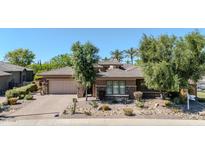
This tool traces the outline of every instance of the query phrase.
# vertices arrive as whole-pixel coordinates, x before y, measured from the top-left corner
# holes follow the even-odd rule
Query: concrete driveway
[[[10,118],[9,119],[17,120],[32,119],[38,119],[53,118],[58,117],[58,115],[62,113],[67,106],[71,105],[72,101],[72,98],[76,97],[76,95],[45,95],[43,96],[37,95],[33,98],[37,99],[35,100],[24,107],[20,109],[9,115]]]

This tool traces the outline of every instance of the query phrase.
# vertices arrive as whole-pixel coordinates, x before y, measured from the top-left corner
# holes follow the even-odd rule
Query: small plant
[[[178,108],[173,108],[173,112],[176,113],[178,113],[182,111]]]
[[[108,106],[110,105],[103,105],[97,110],[108,111],[112,109]]]
[[[133,93],[134,96],[137,101],[141,101],[143,94],[141,91],[137,91]]]
[[[91,101],[89,104],[94,108],[98,108],[98,103],[95,101]]]
[[[91,111],[84,111],[84,114],[88,116],[91,116],[92,115]]]
[[[167,100],[164,101],[164,106],[167,107],[171,107],[172,105],[171,101]]]
[[[30,92],[29,94],[27,94],[24,98],[24,99],[29,100],[33,100],[33,94],[32,96]]]
[[[8,100],[8,104],[11,105],[15,105],[17,103],[18,99],[19,98],[9,98]]]
[[[144,103],[140,101],[136,101],[136,106],[140,108],[143,108],[144,107]]]
[[[123,110],[125,115],[128,116],[133,116],[134,114],[133,113],[133,109],[131,108],[124,108]]]

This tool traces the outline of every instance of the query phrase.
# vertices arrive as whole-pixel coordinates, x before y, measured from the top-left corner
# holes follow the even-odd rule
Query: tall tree
[[[79,43],[81,42],[77,42],[73,44],[71,50],[72,48],[73,56],[73,61],[75,73],[75,78],[84,86],[86,93],[86,102],[87,100],[87,92],[88,88],[90,88],[95,81],[96,77],[96,72],[94,68],[94,64],[98,62],[99,56],[98,58],[98,53],[99,49],[92,44],[88,42],[84,44]]]
[[[174,56],[173,64],[174,68],[174,71],[177,73],[180,80],[180,87],[188,87],[188,80],[190,79],[196,82],[200,79],[203,74],[204,76],[205,70],[205,37],[198,32],[199,31],[194,31],[194,32],[187,34],[184,38],[180,37],[176,44],[176,49],[175,49],[173,54]]]
[[[178,80],[177,75],[172,69],[171,59],[172,51],[173,51],[175,47],[176,37],[174,36],[163,35],[158,38],[154,38],[153,36],[148,36],[144,35],[140,43],[140,47],[139,49],[144,69],[145,83],[146,84],[148,88],[158,90],[161,92],[161,95],[163,99],[166,92],[176,91],[180,90],[178,88],[179,83]]]
[[[144,35],[140,43],[140,53],[142,64],[144,68],[145,82],[148,88],[152,88],[156,90],[160,90],[162,92],[177,91],[181,88],[188,88],[188,82],[190,79],[196,82],[200,79],[203,74],[204,76],[205,68],[205,37],[199,33],[200,32],[195,31],[183,37],[178,38],[175,36],[162,35],[156,39],[152,36],[148,36]]]
[[[121,51],[117,49],[113,51],[111,51],[111,55],[113,59],[116,59],[121,62],[124,57],[123,55],[123,51]]]
[[[125,52],[125,56],[129,58],[130,58],[131,64],[133,64],[134,60],[134,56],[135,58],[138,54],[138,50],[133,48],[130,48],[130,49],[123,51]]]
[[[35,54],[31,51],[29,49],[25,49],[19,48],[20,49],[16,49],[12,51],[9,51],[5,56],[5,60],[9,61],[12,65],[13,64],[25,67],[26,66],[30,65],[34,60],[35,58]]]
[[[66,53],[67,54],[61,54],[54,57],[50,60],[50,64],[52,67],[53,68],[61,68],[67,66],[72,66],[72,60],[71,55],[70,55]]]

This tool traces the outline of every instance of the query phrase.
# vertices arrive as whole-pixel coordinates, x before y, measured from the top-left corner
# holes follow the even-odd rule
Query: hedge
[[[8,90],[6,92],[6,94],[5,94],[8,99],[11,98],[16,97],[20,97],[21,95],[25,95],[24,96],[28,94],[30,93],[28,92],[32,92],[37,91],[37,85],[32,83],[33,84],[31,84],[17,88],[12,88],[14,89]]]

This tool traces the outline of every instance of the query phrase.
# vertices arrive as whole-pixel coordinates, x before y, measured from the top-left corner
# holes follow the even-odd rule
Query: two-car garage
[[[63,79],[59,80],[61,79],[50,79],[49,82],[49,90],[48,90],[50,94],[76,94],[77,92],[77,82],[75,80]]]
[[[78,88],[78,83],[74,78],[74,70],[70,67],[66,67],[62,68],[56,69],[46,72],[45,72],[38,74],[44,78],[47,82],[48,80],[48,93],[51,94],[77,94]]]

